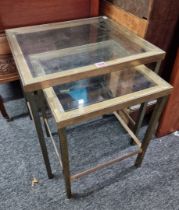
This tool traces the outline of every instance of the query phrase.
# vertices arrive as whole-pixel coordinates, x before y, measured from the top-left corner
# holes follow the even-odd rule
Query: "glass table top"
[[[129,56],[135,55],[152,51],[158,49],[151,44],[135,35],[122,26],[117,24],[106,17],[98,17],[94,18],[91,18],[61,23],[43,25],[39,26],[27,27],[7,31],[7,36],[12,35],[15,37],[19,50],[17,54],[22,54],[33,78],[54,73],[67,71],[68,70],[92,65],[96,65],[96,68],[104,66],[106,62],[111,61]],[[11,42],[11,37],[8,38]]]
[[[152,87],[156,85],[155,83],[139,71],[135,69],[125,69],[118,72],[115,72],[105,75],[77,81],[57,86],[53,88],[60,102],[63,107],[64,111],[68,111],[81,108],[89,105],[97,103],[117,97],[132,93]]]
[[[123,69],[116,72],[111,72],[107,74],[100,75],[83,79],[79,79],[75,81],[43,89],[44,96],[57,124],[60,128],[78,123],[82,121],[106,114],[115,112],[117,110],[123,110],[124,108],[139,104],[165,96],[169,94],[173,87],[161,78],[154,72],[145,65],[139,65],[139,66],[128,68]]]
[[[68,50],[66,52],[58,51],[49,53],[49,57],[47,57],[43,55],[34,55],[27,57],[29,58],[28,62],[31,68],[31,72],[34,77],[39,76],[43,76],[44,74],[48,74],[55,73],[60,71],[64,71],[76,68],[87,66],[93,64],[95,64],[97,67],[103,64],[104,62],[108,61],[129,55],[134,54],[136,50],[125,51],[125,46],[122,46],[117,42],[113,40],[107,40],[109,41],[105,41],[99,42],[94,45],[94,44],[83,46],[84,47],[81,46],[77,48]]]

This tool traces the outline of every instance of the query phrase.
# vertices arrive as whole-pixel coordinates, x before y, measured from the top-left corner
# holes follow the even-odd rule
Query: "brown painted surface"
[[[2,35],[0,32],[0,55],[9,54],[11,53],[8,43],[8,42],[4,33]]]
[[[170,95],[168,103],[164,111],[157,134],[158,137],[163,136],[174,131],[179,130],[179,48],[177,54],[177,55],[173,70],[171,78],[171,83],[174,87],[172,94]]]
[[[172,69],[171,66],[168,66],[169,61],[171,58],[171,46],[177,25],[177,23],[179,15],[179,1],[173,0],[154,0],[153,3],[149,20],[148,30],[147,30],[145,38],[146,39],[155,45],[159,47],[167,52],[166,57],[163,62],[159,72],[162,77],[167,80],[170,78],[171,73]]]
[[[90,8],[90,15],[91,17],[96,16],[100,15],[99,14],[99,0],[90,0],[91,3],[89,4],[91,5]]]
[[[179,12],[179,1],[173,0],[167,1],[169,0],[154,0],[150,16],[149,24],[146,36],[146,39],[150,41],[154,44],[162,48],[162,49],[167,51],[171,41],[177,23]]]
[[[83,18],[91,16],[91,12],[97,16],[97,9],[95,10],[92,5],[90,0],[68,0],[64,1],[60,0],[31,0],[27,1],[17,0],[1,0],[0,7],[0,30],[4,30],[4,29],[22,26],[38,24],[68,20],[73,19]],[[97,5],[98,1],[92,0]]]
[[[178,15],[179,7],[179,1],[177,0],[153,0],[152,10],[151,11],[150,18],[152,18],[154,20],[163,20],[161,21],[170,20],[175,20],[177,15]]]

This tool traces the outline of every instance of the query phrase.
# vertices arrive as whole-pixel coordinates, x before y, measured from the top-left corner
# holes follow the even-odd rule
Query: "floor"
[[[74,198],[69,200],[65,195],[63,176],[49,138],[46,138],[53,172],[55,176],[51,181],[47,177],[33,123],[28,116],[26,106],[19,85],[16,83],[9,86],[0,86],[0,93],[5,99],[5,105],[10,116],[14,118],[13,122],[8,122],[0,116],[0,210],[26,210],[31,209],[36,210],[57,209],[61,210],[65,209],[72,210],[92,210],[96,209],[117,210],[179,210],[179,138],[172,134],[159,139],[152,140],[141,168],[136,169],[133,165],[135,157],[123,161],[119,163],[73,182],[72,187]],[[114,157],[132,148],[129,145],[129,139],[116,120],[112,117],[101,119],[68,129],[68,139],[70,153],[71,167],[72,174]],[[50,122],[53,129],[54,138],[58,141],[55,128],[52,119]],[[38,179],[39,183],[32,187],[32,178]],[[140,136],[142,137],[145,131],[145,127],[141,129]],[[17,97],[14,98],[14,91]]]

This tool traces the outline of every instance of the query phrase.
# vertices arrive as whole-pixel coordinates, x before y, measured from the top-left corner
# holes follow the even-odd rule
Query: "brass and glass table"
[[[71,196],[69,177],[69,171],[66,150],[64,127],[82,120],[107,113],[113,112],[118,119],[121,119],[116,111],[138,103],[142,103],[140,110],[141,114],[136,124],[134,133],[137,134],[144,116],[147,101],[154,98],[159,98],[168,94],[171,88],[155,74],[147,68],[148,64],[155,63],[155,72],[158,71],[161,60],[165,57],[165,52],[129,31],[122,26],[117,24],[105,16],[64,22],[18,28],[6,30],[8,40],[20,77],[25,96],[30,108],[37,132],[44,160],[49,178],[53,177],[48,156],[40,115],[42,112],[43,119],[47,119],[46,114],[44,94],[58,125],[61,138],[61,151],[67,189],[67,196]],[[146,143],[144,149],[140,148],[140,154],[138,160],[139,164],[145,152]],[[157,120],[159,114],[154,114],[153,121]],[[160,99],[156,109],[164,100]],[[141,80],[144,81],[144,86],[139,84]],[[48,131],[48,127],[45,122],[45,127]],[[135,141],[140,142],[132,135]],[[152,125],[149,125],[151,135],[151,129]]]
[[[67,196],[71,198],[71,181],[93,172],[125,159],[135,155],[138,155],[134,166],[139,167],[141,164],[147,148],[156,128],[157,124],[159,118],[166,100],[166,97],[170,92],[172,88],[168,83],[163,80],[155,73],[143,65],[102,75],[59,85],[52,88],[47,88],[43,90],[46,99],[55,120],[58,130],[60,145],[60,153],[57,157],[61,157],[60,162],[63,169],[65,180]],[[66,135],[65,128],[72,125],[109,113],[113,113],[116,118],[134,141],[137,146],[130,152],[116,158],[100,164],[84,171],[71,175],[70,172],[70,165],[68,155],[68,143]],[[129,127],[120,115],[118,111],[130,106],[149,101],[149,100],[157,99],[157,103],[151,117],[149,125],[143,140],[141,141]],[[53,138],[49,130],[48,130],[53,142],[54,142]],[[55,145],[56,152],[58,150]],[[46,121],[48,127],[48,122]]]

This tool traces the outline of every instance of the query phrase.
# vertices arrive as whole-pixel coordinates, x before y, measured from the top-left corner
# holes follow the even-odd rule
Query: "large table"
[[[71,181],[84,175],[107,166],[134,155],[138,154],[135,165],[140,166],[148,145],[155,130],[167,96],[171,91],[172,87],[150,69],[148,64],[155,64],[155,72],[158,71],[161,61],[165,57],[165,52],[141,38],[104,16],[100,17],[34,26],[12,29],[6,31],[7,36],[19,73],[25,96],[30,108],[37,132],[49,178],[53,177],[48,156],[40,115],[42,112],[42,117],[48,134],[51,138],[63,169],[67,196],[71,198]],[[70,176],[70,166],[69,162],[67,141],[65,131],[66,127],[107,113],[113,113],[132,138],[137,145],[137,149],[128,154],[123,157],[119,157],[75,175]],[[124,110],[128,107],[136,104],[141,104],[140,111],[140,115],[133,132],[128,126],[120,115],[118,110],[122,110],[130,118]],[[142,142],[138,139],[137,135],[144,117],[147,102],[154,99],[158,100],[150,121],[146,134]],[[50,132],[47,120],[45,103],[47,103],[56,122],[60,139],[60,148],[56,147],[53,137]]]

